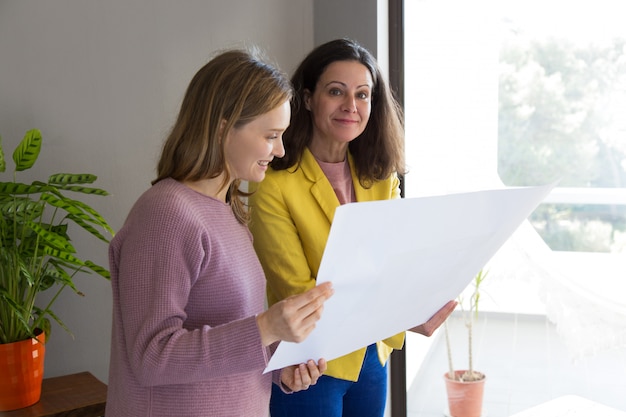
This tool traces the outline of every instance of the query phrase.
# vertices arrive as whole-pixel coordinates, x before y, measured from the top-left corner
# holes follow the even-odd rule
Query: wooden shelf
[[[99,417],[104,415],[107,391],[107,385],[95,378],[89,371],[57,377],[43,379],[41,398],[39,402],[29,407],[6,412],[0,412],[0,417]]]

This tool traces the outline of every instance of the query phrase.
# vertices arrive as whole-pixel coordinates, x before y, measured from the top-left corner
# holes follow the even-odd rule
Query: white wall
[[[32,171],[32,177],[43,178],[58,172],[91,172],[99,176],[96,185],[109,191],[113,196],[88,200],[105,216],[115,230],[120,228],[131,206],[155,176],[155,166],[162,142],[177,113],[185,88],[193,75],[215,50],[245,44],[257,44],[287,72],[291,72],[303,56],[316,44],[338,37],[349,36],[376,52],[376,0],[343,0],[339,10],[333,0],[204,0],[177,2],[166,0],[19,0],[0,0],[0,136],[11,170],[13,150],[28,128],[40,128],[44,139],[40,160]],[[68,291],[60,297],[54,310],[72,331],[74,338],[55,325],[46,354],[45,376],[49,377],[88,370],[105,383],[108,379],[111,308],[110,284],[93,274],[77,277],[77,285],[86,297],[79,297]],[[106,245],[79,234],[74,242],[83,257],[108,266]],[[25,181],[32,179],[29,173],[21,178]]]

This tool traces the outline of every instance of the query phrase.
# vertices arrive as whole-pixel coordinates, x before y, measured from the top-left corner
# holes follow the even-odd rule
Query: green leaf
[[[41,317],[44,317],[44,315],[48,315],[54,319],[60,327],[64,329],[70,336],[74,337],[73,333],[70,330],[60,319],[60,318],[50,310],[43,310],[39,309],[39,313]],[[48,341],[49,339],[49,334],[51,330],[51,327],[49,323],[49,320],[47,318],[42,321],[47,324],[46,337]],[[43,326],[38,326],[41,327]]]
[[[58,207],[68,212],[68,218],[95,236],[107,243],[110,241],[84,221],[90,222],[103,227],[112,234],[113,231],[102,217],[86,204],[79,201],[70,199],[65,197],[59,193],[55,194],[60,198],[58,198],[51,194],[42,194],[41,198],[53,206]]]
[[[16,165],[15,170],[18,171],[23,171],[32,167],[36,161],[41,150],[42,138],[41,132],[37,129],[32,129],[27,131],[23,139],[13,153],[13,159]]]
[[[70,219],[87,231],[99,239],[105,242],[105,243],[109,243],[109,240],[96,229],[84,220],[83,219],[72,214],[69,214],[68,217]]]
[[[59,173],[50,176],[48,180],[50,184],[60,185],[79,184],[91,184],[97,180],[97,176],[92,174],[79,174],[63,173]]]
[[[0,211],[3,215],[12,217],[15,215],[18,219],[37,218],[43,213],[43,204],[39,202],[33,201],[27,198],[16,198],[14,199],[0,200]]]
[[[110,271],[101,266],[94,263],[92,261],[86,260],[84,263],[88,268],[100,275],[108,279],[110,279]]]
[[[51,259],[49,262],[50,266],[47,271],[47,274],[54,279],[54,281],[63,285],[68,286],[77,294],[82,295],[82,293],[76,288],[71,277],[64,268],[65,263]],[[70,269],[76,270],[78,269],[72,266]]]
[[[52,257],[77,265],[83,266],[84,262],[69,253],[55,249],[49,246],[45,246],[43,249],[46,254]]]
[[[29,335],[30,329],[30,324],[29,322],[31,317],[30,312],[23,307],[21,299],[18,303],[10,294],[10,293],[3,288],[0,287],[0,299],[9,306],[11,306],[12,316],[20,325],[20,329],[15,331],[15,336],[12,332],[5,336],[8,338],[0,343],[8,343],[24,339]]]
[[[115,233],[114,231],[103,217],[96,211],[88,205],[80,201],[75,200],[74,202],[76,206],[82,208],[86,212],[93,216],[92,222],[102,227],[113,236]]]
[[[48,263],[54,266],[55,273],[50,274],[56,278],[58,274],[56,271],[63,270],[66,274],[68,270],[72,271],[71,276],[73,276],[76,272],[81,271],[88,273],[90,272],[84,270],[84,265],[77,265],[63,261],[64,260],[49,258]]]
[[[86,194],[105,196],[109,195],[109,193],[103,189],[86,187],[79,186],[63,185],[57,185],[58,190],[66,190],[74,192],[78,192]]]
[[[44,331],[45,335],[45,339],[46,341],[50,340],[50,335],[52,330],[50,322],[47,318],[43,317],[40,321],[37,327]]]
[[[27,225],[36,233],[43,239],[52,246],[57,249],[67,252],[72,253],[77,252],[70,242],[64,237],[52,231],[45,229],[37,224],[28,221]]]
[[[39,283],[38,289],[39,293],[45,291],[50,288],[57,283],[58,280],[56,276],[52,273],[48,271],[48,272],[42,274],[42,276]]]
[[[52,194],[46,193],[41,196],[42,200],[55,207],[61,208],[71,214],[73,214],[78,217],[89,219],[90,217],[74,204],[74,200],[65,197],[60,194],[56,194],[59,198],[56,197]]]
[[[0,182],[0,194],[12,194],[10,195],[19,194],[32,194],[47,191],[51,188],[45,184],[41,185],[37,184],[28,184],[13,182]]]

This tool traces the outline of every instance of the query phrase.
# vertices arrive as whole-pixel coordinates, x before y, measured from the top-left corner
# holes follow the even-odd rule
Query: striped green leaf
[[[80,217],[88,220],[90,217],[74,204],[74,200],[69,199],[65,197],[60,194],[57,194],[58,198],[54,195],[49,193],[46,193],[41,196],[42,200],[55,207],[61,208],[71,214],[73,214],[77,217]]]
[[[67,217],[73,221],[87,231],[99,239],[105,242],[105,243],[109,243],[109,240],[104,236],[96,229],[80,217],[77,217],[70,213]]]
[[[57,269],[63,269],[67,274],[67,271],[71,271],[72,276],[77,272],[83,269],[84,265],[77,265],[72,263],[66,262],[64,260],[56,258],[50,258],[47,262],[55,266],[53,267]],[[87,272],[89,271],[84,271]]]
[[[52,259],[48,263],[52,266],[48,268],[47,273],[49,276],[53,277],[55,281],[69,287],[73,289],[74,292],[79,293],[73,282],[72,277],[63,267],[63,263],[58,262]],[[75,268],[73,267],[70,269],[75,270]]]
[[[64,190],[86,194],[94,195],[105,196],[109,195],[109,193],[103,189],[86,187],[81,186],[61,185],[57,185],[58,190]]]
[[[84,262],[77,258],[71,254],[48,246],[44,246],[44,253],[52,257],[57,258],[70,263],[77,265],[84,266]]]
[[[23,171],[32,167],[36,161],[41,150],[42,138],[41,132],[37,129],[32,129],[27,131],[23,139],[13,153],[13,159],[16,165],[15,170],[18,171]]]
[[[27,198],[20,198],[12,199],[0,200],[0,213],[10,217],[15,216],[22,219],[27,218],[38,218],[43,213],[43,205],[39,202],[33,201]]]
[[[110,226],[106,220],[96,211],[88,205],[80,201],[74,200],[75,205],[81,208],[92,216],[95,221],[92,220],[92,222],[102,227],[113,236],[115,232]]]
[[[36,184],[28,184],[13,182],[0,182],[0,194],[12,194],[10,195],[18,194],[16,195],[25,194],[33,194],[47,191],[51,188],[44,183]]]
[[[63,173],[59,173],[50,176],[48,180],[50,184],[60,185],[81,184],[91,184],[97,180],[97,176],[92,174],[79,174]]]
[[[32,222],[27,222],[28,226],[43,239],[49,244],[55,248],[63,251],[71,253],[77,252],[70,242],[64,237],[52,231],[45,229],[37,224]]]
[[[59,193],[55,194],[60,198],[58,198],[51,194],[46,193],[40,198],[53,206],[58,207],[68,212],[68,217],[89,232],[107,243],[110,241],[88,224],[85,222],[89,222],[101,226],[113,235],[113,231],[104,219],[90,207],[86,204],[79,201],[67,198]]]
[[[108,270],[103,267],[92,262],[93,261],[86,260],[84,263],[88,268],[100,275],[108,279],[110,279],[110,274],[109,270]]]

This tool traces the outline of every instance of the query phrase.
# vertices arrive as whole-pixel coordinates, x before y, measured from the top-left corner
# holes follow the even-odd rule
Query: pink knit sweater
[[[262,346],[255,318],[264,308],[265,281],[263,272],[253,248],[249,231],[235,219],[229,205],[198,193],[171,179],[165,179],[154,185],[141,196],[130,212],[124,225],[111,242],[109,253],[113,296],[113,323],[108,393],[106,411],[106,417],[267,416],[272,376],[261,374],[270,356],[269,349]]]

